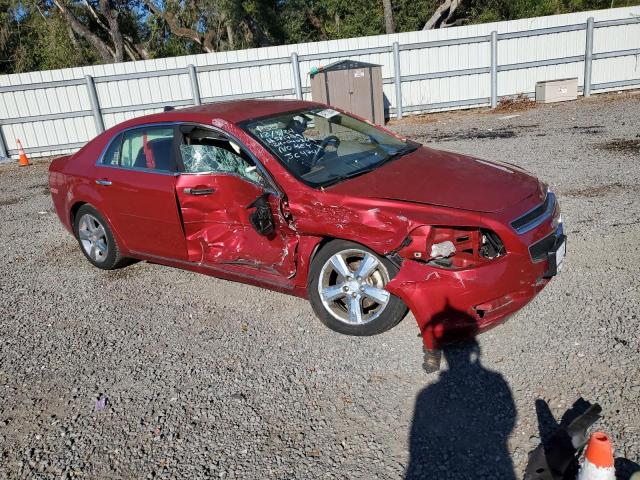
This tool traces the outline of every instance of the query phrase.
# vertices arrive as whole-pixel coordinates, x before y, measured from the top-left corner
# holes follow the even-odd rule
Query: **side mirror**
[[[269,237],[274,233],[275,227],[274,220],[268,200],[270,193],[265,192],[253,201],[247,208],[255,208],[255,211],[250,214],[249,219],[254,229],[261,235]]]

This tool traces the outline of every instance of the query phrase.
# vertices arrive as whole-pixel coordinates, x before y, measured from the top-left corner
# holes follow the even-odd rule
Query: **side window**
[[[104,155],[102,159],[102,164],[115,166],[119,164],[121,143],[122,139],[122,135],[120,134],[112,141]]]
[[[176,170],[173,155],[173,127],[145,127],[124,132],[121,147],[120,165],[124,167],[135,168],[148,169],[171,172]]]
[[[180,151],[185,173],[196,173],[213,172],[237,175],[251,182],[267,188],[268,184],[251,158],[236,143],[221,136],[216,132],[200,129],[196,129],[185,135],[185,141],[180,147]]]

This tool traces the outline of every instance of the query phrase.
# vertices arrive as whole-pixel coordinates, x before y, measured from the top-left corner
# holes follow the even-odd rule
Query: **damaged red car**
[[[50,165],[50,188],[59,219],[76,238],[85,257],[98,268],[112,269],[125,265],[128,259],[141,259],[308,298],[319,319],[332,330],[349,335],[374,335],[392,328],[411,310],[419,327],[426,350],[433,351],[450,342],[479,333],[502,321],[529,302],[561,268],[566,244],[558,201],[546,185],[516,166],[431,149],[345,112],[317,103],[287,100],[254,100],[209,104],[132,119],[105,131],[72,155],[55,159]]]

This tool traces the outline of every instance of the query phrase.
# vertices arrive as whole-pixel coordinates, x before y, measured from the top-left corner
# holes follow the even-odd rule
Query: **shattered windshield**
[[[315,108],[308,110],[293,112],[246,122],[243,126],[271,152],[277,157],[290,172],[311,186],[327,186],[374,169],[391,159],[418,148],[413,142],[406,142],[369,124],[329,108]]]

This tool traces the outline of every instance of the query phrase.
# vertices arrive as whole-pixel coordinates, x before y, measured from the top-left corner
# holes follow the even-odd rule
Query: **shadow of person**
[[[443,352],[447,365],[436,382],[422,390],[417,397],[410,435],[410,456],[405,478],[409,480],[426,479],[452,479],[491,478],[510,480],[516,478],[507,445],[508,438],[514,427],[516,415],[516,409],[510,388],[502,375],[484,368],[480,361],[480,347],[474,339],[468,343],[445,347]]]

